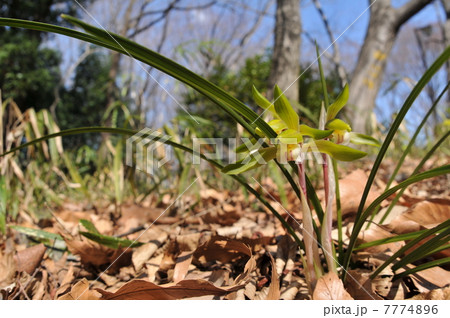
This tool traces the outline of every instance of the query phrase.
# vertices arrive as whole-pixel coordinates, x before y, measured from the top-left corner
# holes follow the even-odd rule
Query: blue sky
[[[322,0],[321,3],[333,30],[335,38],[342,34],[337,42],[341,52],[343,63],[350,73],[358,56],[359,48],[364,39],[369,19],[369,11],[364,12],[368,6],[368,1],[354,0]],[[303,29],[307,31],[313,38],[317,39],[321,48],[326,48],[330,42],[324,30],[323,24],[314,6],[310,0],[304,0],[301,5],[301,10]],[[245,53],[249,56],[262,53],[264,49],[271,46],[273,38],[272,32],[274,23],[273,17],[275,5],[271,6],[268,16],[264,18],[258,30],[253,36],[250,42],[253,46]],[[173,55],[173,48],[181,42],[189,39],[189,34],[183,34],[185,29],[173,27],[173,32],[169,33],[163,54],[176,59],[182,64],[186,61],[179,60],[179,56]],[[442,15],[442,9],[438,6],[432,4],[412,18],[408,23],[417,26],[423,26],[437,21],[437,11]],[[66,61],[72,60],[81,52],[77,42],[70,41],[62,37],[58,37],[56,42],[49,44],[63,48]],[[301,59],[304,63],[315,61],[315,50],[312,44],[303,37]],[[378,113],[387,118],[398,105],[392,106],[392,97],[380,96],[377,104],[384,105],[389,105],[389,107],[383,107]],[[148,35],[137,40],[153,49],[156,41],[151,39],[157,39],[160,32],[161,24]],[[92,9],[92,14],[102,23],[108,19],[105,15],[105,8],[108,8],[109,2],[105,5]],[[247,6],[256,10],[261,8],[265,1],[257,0],[250,0],[243,2],[235,1],[227,2]],[[189,23],[198,23],[198,33],[190,35],[192,39],[207,33],[209,31],[201,29],[209,26],[198,17],[202,16],[197,14],[197,20]],[[165,75],[159,75],[163,82],[167,83],[169,89],[176,89],[177,85],[173,84]],[[393,6],[401,6],[406,0],[392,0]],[[95,24],[86,14],[82,14],[82,19],[90,23]],[[116,21],[112,21],[104,25],[108,28],[114,28]],[[196,4],[206,2],[202,1],[184,1],[185,4]],[[165,1],[155,1],[155,5],[165,5]],[[183,23],[183,17],[180,13],[178,23]],[[170,99],[164,99],[164,103],[171,103]],[[68,63],[62,65],[62,69],[67,68]],[[228,3],[223,0],[219,2]],[[315,63],[312,67],[316,67]]]

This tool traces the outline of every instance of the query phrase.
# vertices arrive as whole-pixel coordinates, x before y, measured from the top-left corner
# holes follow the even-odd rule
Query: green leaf
[[[100,233],[97,229],[93,223],[88,220],[84,219],[80,219],[79,222],[88,232],[96,234],[100,234]]]
[[[349,91],[348,84],[346,84],[334,103],[330,105],[327,111],[327,122],[335,118],[338,113],[347,103],[349,96]]]
[[[269,147],[258,150],[259,155],[264,159],[264,163],[259,161],[253,154],[249,154],[251,157],[250,161],[247,157],[232,164],[225,166],[222,170],[222,172],[230,175],[234,175],[242,173],[259,167],[273,159],[275,159],[277,154],[277,147]],[[248,160],[249,161],[245,163],[243,162]]]
[[[334,132],[331,130],[323,130],[312,128],[304,124],[301,124],[299,129],[301,134],[304,135],[309,136],[315,139],[323,139],[331,135]]]
[[[254,85],[252,87],[252,92],[253,98],[256,104],[264,109],[266,109],[272,113],[275,117],[279,117],[278,116],[275,110],[274,104],[269,101],[258,91]]]
[[[350,126],[350,125],[339,119],[334,119],[328,122],[327,121],[326,127],[327,129],[336,130],[350,131],[352,130]]]
[[[380,266],[371,274],[370,278],[373,279],[385,268],[393,262],[399,257],[403,255],[405,252],[413,247],[418,243],[427,237],[434,236],[434,234],[444,229],[448,229],[450,225],[450,219],[433,228],[425,231],[425,232],[414,239],[410,241],[401,248],[391,256]],[[427,243],[437,238],[435,237],[428,241]]]
[[[123,247],[128,247],[132,248],[140,246],[144,244],[145,243],[140,242],[136,242],[126,239],[118,238],[116,237],[103,235],[95,233],[80,231],[80,234],[89,239],[95,242],[113,249],[117,249]]]
[[[64,35],[107,48],[126,55],[130,54],[134,58],[155,68],[177,79],[190,86],[213,101],[255,137],[257,136],[252,124],[256,125],[262,136],[266,136],[270,138],[276,138],[277,134],[253,111],[241,102],[222,89],[198,75],[169,59],[123,37],[92,26],[72,17],[63,16],[68,20],[95,35],[87,34],[66,28],[44,23],[16,19],[0,18],[0,26],[16,27],[55,33]],[[261,198],[258,192],[237,176],[233,176],[261,201],[280,221],[294,238],[299,246],[304,246],[292,228],[267,201]],[[294,190],[297,196],[300,197],[300,189],[288,171],[281,164],[276,163]],[[321,207],[310,183],[307,183],[308,191],[313,198],[312,202],[316,210],[320,212]],[[88,132],[98,132],[125,133],[116,131],[107,131],[111,128],[91,127]],[[193,150],[174,142],[171,146],[193,153]],[[83,133],[78,129],[73,130],[69,129],[59,136]],[[200,154],[201,158],[220,168],[222,167],[219,163]],[[252,122],[250,126],[247,121]],[[240,113],[245,119],[241,118]]]
[[[290,104],[288,100],[283,93],[280,88],[276,85],[274,91],[275,106],[275,110],[281,120],[286,124],[288,128],[298,130],[299,122],[299,117]]]
[[[450,57],[450,47],[447,47],[443,52],[423,75],[421,79],[417,83],[405,101],[397,116],[392,124],[386,137],[381,147],[373,165],[364,190],[361,199],[355,219],[355,224],[352,231],[350,241],[342,263],[344,270],[342,277],[345,281],[346,271],[349,266],[352,252],[358,235],[365,221],[369,215],[364,210],[365,204],[371,187],[374,181],[379,168],[392,140],[396,134],[401,123],[416,99],[424,88],[434,75],[446,62]]]
[[[415,273],[432,267],[445,265],[450,263],[450,257],[446,257],[448,258],[439,259],[422,264],[417,266],[413,268],[408,269],[401,273],[395,275],[393,280],[399,279],[404,277]]]
[[[58,240],[63,241],[63,239],[60,235],[53,233],[48,232],[43,230],[31,228],[20,226],[14,225],[10,225],[9,227],[25,235],[33,237],[37,239],[46,240],[50,241],[51,240]]]
[[[350,134],[350,142],[354,144],[362,144],[372,146],[379,147],[382,145],[381,144],[377,139],[373,138],[373,137],[358,133],[352,132]]]
[[[377,246],[390,243],[414,239],[426,232],[426,230],[422,230],[418,231],[409,233],[401,234],[391,237],[389,237],[361,244],[354,248],[355,251],[368,248],[370,247]]]
[[[0,26],[5,26],[18,27],[61,34],[99,45],[132,57],[157,69],[177,79],[193,88],[210,99],[214,102],[247,130],[254,135],[254,127],[246,121],[253,123],[263,131],[265,135],[271,138],[275,138],[276,134],[270,128],[256,113],[240,101],[216,85],[166,57],[159,54],[126,38],[120,36],[111,32],[95,27],[73,17],[63,15],[63,18],[92,34],[87,34],[69,29],[49,24],[16,19],[0,18]],[[241,117],[242,115],[246,120]]]
[[[314,151],[316,147],[321,153],[325,153],[329,155],[333,158],[337,160],[344,161],[351,161],[359,159],[367,155],[365,152],[358,150],[352,148],[344,145],[339,145],[327,140],[315,140],[315,141],[305,144],[304,147],[307,151]]]

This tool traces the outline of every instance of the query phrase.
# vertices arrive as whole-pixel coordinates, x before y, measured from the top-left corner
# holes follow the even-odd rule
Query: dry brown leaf
[[[167,240],[168,236],[167,232],[162,232],[156,239],[135,249],[132,256],[132,262],[136,271],[138,271],[142,268],[146,261],[150,259],[159,247]]]
[[[390,232],[380,226],[372,226],[369,230],[361,231],[358,235],[358,239],[357,244],[366,243],[395,236]],[[404,247],[404,242],[394,242],[390,243],[384,244],[370,247],[363,250],[366,252],[371,253],[378,253],[383,252],[387,250],[394,252],[398,251],[403,245]]]
[[[434,227],[437,225],[450,219],[450,200],[446,199],[430,199],[416,204],[405,212],[393,220],[388,226],[394,232],[398,234],[410,233],[424,229],[429,229]],[[450,257],[450,248],[431,255],[434,258],[443,258]],[[432,238],[434,236],[423,239],[406,252],[404,253],[406,254],[418,248]]]
[[[17,265],[15,258],[12,252],[3,254],[1,250],[0,251],[0,289],[4,288],[9,285],[14,281],[15,273],[16,273]]]
[[[215,286],[210,282],[199,280],[185,280],[175,284],[159,286],[144,280],[134,280],[122,286],[118,291],[114,293],[108,292],[100,289],[96,289],[102,294],[102,299],[111,300],[172,300],[211,295],[221,296],[226,294],[229,292],[237,290],[244,286],[234,286],[227,288],[220,288]]]
[[[332,272],[330,272],[319,278],[316,286],[313,293],[313,300],[351,300],[353,299],[347,291],[346,291],[342,282],[336,274]]]
[[[359,206],[360,201],[368,178],[365,172],[361,169],[357,169],[343,178],[339,180],[340,195],[342,216],[352,213],[356,212]],[[366,201],[365,206],[366,207],[372,203],[382,192],[372,189],[369,193]],[[334,219],[336,219],[336,214],[334,213]],[[336,210],[334,205],[334,211]]]
[[[56,298],[60,297],[58,296],[66,292],[70,287],[70,285],[74,279],[74,265],[72,264],[70,264],[68,269],[60,285],[60,286],[55,293],[55,298]]]
[[[33,294],[32,299],[35,300],[39,300],[50,299],[46,292],[48,277],[48,272],[44,270],[42,272],[42,277],[41,281],[36,281],[35,285],[34,283],[32,294]]]
[[[446,288],[437,289],[424,293],[419,294],[409,299],[414,300],[450,300],[450,287],[446,287]]]
[[[271,262],[272,269],[271,270],[271,282],[269,286],[268,293],[265,299],[268,300],[279,300],[280,298],[280,285],[279,278],[277,273],[276,266],[274,259],[271,254],[269,254]]]
[[[121,267],[130,265],[131,261],[132,249],[127,249],[123,248],[117,249],[112,249],[83,238],[80,240],[62,235],[66,243],[69,250],[72,254],[79,255],[83,264],[87,266],[91,265],[97,267],[104,265],[111,265],[107,272],[115,272]]]
[[[101,295],[96,291],[94,290],[90,290],[89,282],[84,278],[78,282],[72,287],[70,292],[58,298],[58,300],[96,300],[100,299]]]
[[[226,237],[219,236],[215,236],[197,248],[194,253],[194,260],[201,264],[205,264],[212,261],[218,261],[224,263],[234,262],[237,260],[247,256],[250,257],[252,256],[251,249],[246,245],[240,241],[231,239]]]
[[[347,276],[346,287],[350,295],[356,300],[382,300],[384,299],[374,292],[373,286],[371,281],[369,277],[372,272],[368,270],[358,269],[354,270],[349,270]]]
[[[412,279],[415,286],[419,292],[427,292],[431,290],[450,286],[450,272],[440,267],[433,267],[415,273],[408,276]],[[403,268],[399,269],[397,273],[401,273],[405,270],[410,269],[416,266],[409,264]]]
[[[184,251],[186,252],[181,252],[179,256],[177,257],[175,267],[174,269],[173,280],[176,284],[177,283],[183,280],[188,272],[190,266],[192,262],[193,256],[193,252],[189,251]]]
[[[441,223],[450,219],[450,200],[446,199],[430,199],[416,204],[392,221],[389,225],[393,232],[400,234],[414,232],[425,228],[429,229]]]
[[[17,270],[20,272],[24,271],[31,275],[39,265],[46,251],[46,247],[42,243],[34,246],[30,247],[18,252],[15,257],[17,264]]]

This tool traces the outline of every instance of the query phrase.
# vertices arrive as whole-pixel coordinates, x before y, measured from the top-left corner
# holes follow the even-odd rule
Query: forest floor
[[[261,207],[252,195],[205,188],[197,194],[184,195],[178,199],[169,195],[159,198],[152,197],[138,205],[132,202],[124,203],[119,214],[115,205],[108,202],[96,202],[95,206],[77,202],[67,202],[52,212],[53,218],[38,221],[25,213],[20,213],[16,227],[8,227],[7,237],[0,240],[0,299],[270,299],[450,299],[450,268],[436,266],[394,281],[394,272],[389,266],[372,282],[368,276],[373,270],[404,245],[404,240],[356,251],[353,260],[354,267],[348,273],[346,282],[342,284],[336,275],[328,274],[319,279],[314,290],[310,291],[307,284],[298,247],[273,215]],[[377,225],[377,217],[368,230],[360,233],[358,244],[429,228],[450,218],[450,193],[448,176],[441,176],[418,183],[408,188],[383,225]],[[340,183],[344,238],[348,237],[352,227],[355,213],[369,173],[369,165],[341,176]],[[292,191],[288,193],[288,205],[284,207],[280,204],[276,185],[267,177],[261,183],[265,197],[272,205],[295,229],[301,235],[302,216],[298,199]],[[369,195],[369,203],[384,190],[391,165],[386,160]],[[137,247],[113,246],[118,243],[108,241],[108,235],[144,243]],[[59,235],[62,240],[54,240],[24,231],[22,227],[38,229]],[[87,232],[106,236],[104,244],[97,243],[81,234]],[[399,174],[408,176],[417,165],[416,161],[409,161]],[[450,248],[430,256],[427,260],[450,257]],[[426,164],[426,168],[443,164],[435,159]],[[382,209],[389,204],[392,197],[383,203]],[[337,239],[337,230],[332,234]]]

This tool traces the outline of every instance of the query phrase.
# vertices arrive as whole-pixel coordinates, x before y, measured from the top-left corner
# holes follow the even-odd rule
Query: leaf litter
[[[62,300],[139,299],[324,299],[328,300],[361,299],[450,299],[450,273],[446,267],[433,267],[395,280],[395,275],[419,265],[411,263],[394,273],[389,265],[377,278],[370,280],[370,274],[408,241],[397,241],[358,250],[353,256],[353,265],[344,284],[335,273],[328,273],[320,277],[312,293],[308,290],[299,249],[277,220],[262,207],[257,206],[254,196],[245,197],[242,193],[204,189],[197,195],[182,197],[174,213],[163,214],[174,198],[167,195],[159,201],[155,198],[139,204],[128,202],[122,205],[120,218],[113,219],[114,205],[101,204],[94,209],[79,202],[66,202],[53,212],[53,218],[45,222],[46,226],[42,227],[30,217],[8,228],[8,239],[0,241],[0,299],[58,299]],[[429,185],[442,185],[441,181],[436,178],[418,184],[407,190],[384,224],[375,224],[359,234],[358,245],[398,235],[431,228],[450,218],[450,201],[447,190],[441,186],[435,187],[430,196],[424,198],[423,193]],[[341,198],[344,220],[343,233],[349,233],[368,174],[366,169],[355,169],[340,180]],[[296,219],[291,219],[278,203],[277,186],[267,177],[262,183],[273,197],[266,199],[298,230],[302,220],[300,204],[293,191],[286,191],[288,199],[286,208]],[[367,205],[382,192],[384,183],[379,181],[369,194]],[[429,260],[448,257],[448,249],[429,256]],[[388,206],[389,199],[382,206]]]

